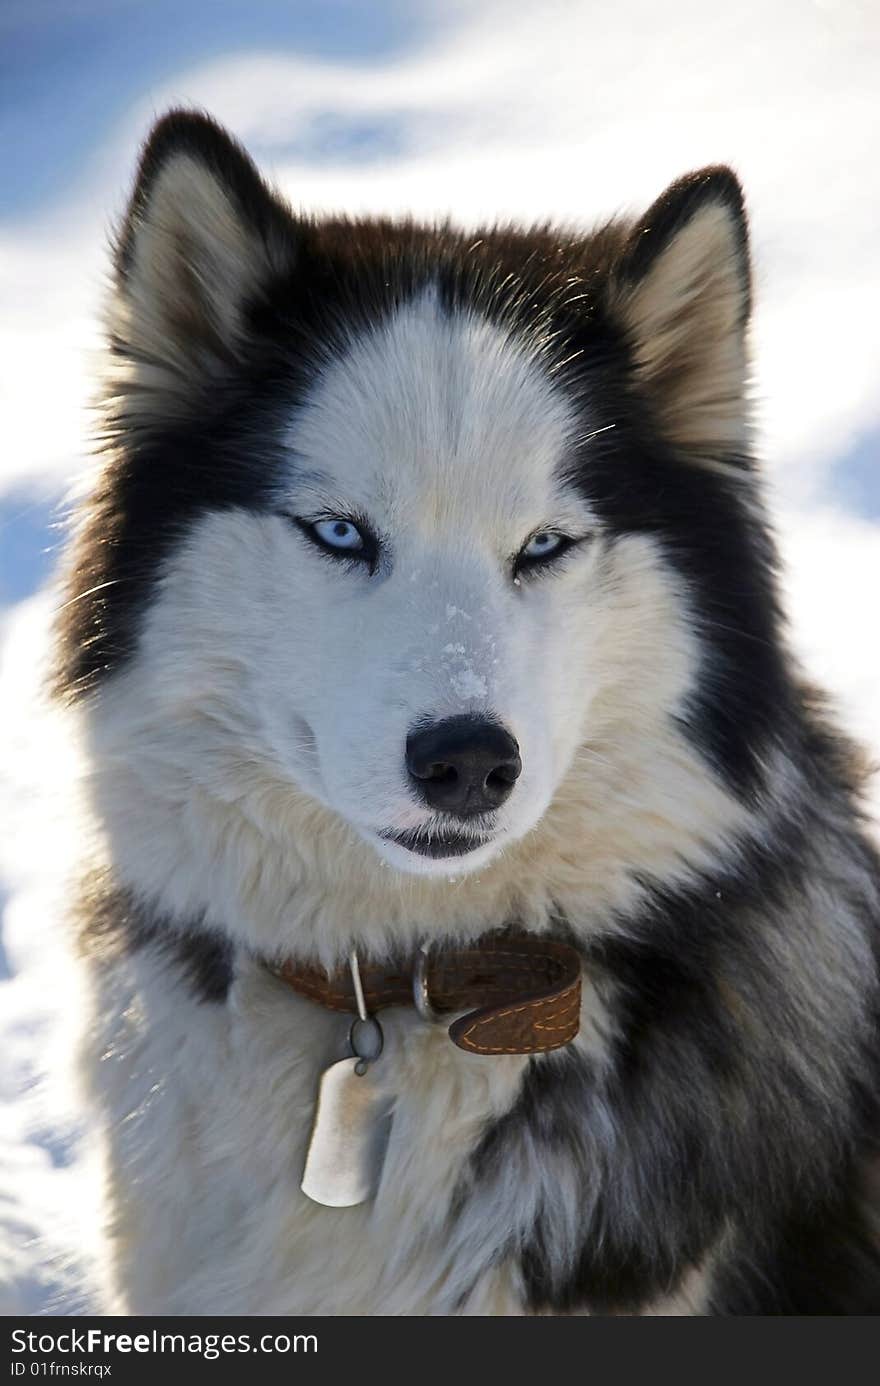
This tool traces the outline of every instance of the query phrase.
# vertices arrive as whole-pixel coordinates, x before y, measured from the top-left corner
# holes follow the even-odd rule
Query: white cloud
[[[877,594],[880,589],[880,526],[830,507],[820,507],[804,513],[783,512],[777,525],[783,561],[783,585],[792,619],[792,633],[795,646],[811,677],[831,695],[845,728],[871,751],[872,760],[880,769],[880,671],[875,637]],[[880,824],[880,779],[875,776],[869,789],[875,817]]]

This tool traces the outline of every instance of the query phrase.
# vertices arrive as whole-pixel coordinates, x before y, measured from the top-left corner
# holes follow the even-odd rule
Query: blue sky
[[[195,63],[234,51],[270,49],[329,59],[357,58],[362,63],[403,50],[429,29],[432,8],[413,3],[361,3],[357,0],[251,0],[246,4],[220,0],[182,4],[180,0],[104,0],[6,0],[0,11],[0,136],[4,210],[13,214],[31,210],[73,185],[94,146],[127,109],[137,93]]]
[[[47,780],[71,776],[68,745],[42,718],[40,687],[65,495],[88,462],[108,230],[124,201],[140,142],[156,114],[175,101],[206,106],[242,139],[292,202],[307,207],[451,215],[468,226],[493,217],[589,223],[622,209],[643,209],[671,178],[706,162],[730,161],[743,178],[751,212],[757,291],[754,343],[758,437],[783,553],[793,641],[810,673],[832,690],[845,721],[880,758],[880,661],[874,630],[880,578],[880,195],[880,14],[873,0],[747,0],[723,8],[697,0],[395,0],[4,0],[0,6],[0,717],[5,739],[0,771],[0,1152],[0,1250],[11,1247],[11,1290],[0,1290],[0,1313],[74,1303],[59,1267],[89,1242],[88,1183],[71,1122],[59,1098],[46,1099],[46,1052],[58,1041],[55,998],[68,986],[54,933],[69,843],[45,796]]]

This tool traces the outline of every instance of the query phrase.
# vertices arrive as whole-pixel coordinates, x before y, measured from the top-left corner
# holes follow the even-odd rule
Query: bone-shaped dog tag
[[[354,1055],[332,1065],[322,1076],[313,1127],[301,1185],[302,1191],[313,1201],[331,1207],[353,1206],[370,1199],[378,1183],[390,1126],[390,1103],[387,1096],[378,1089],[371,1064],[364,1066],[361,1057]]]

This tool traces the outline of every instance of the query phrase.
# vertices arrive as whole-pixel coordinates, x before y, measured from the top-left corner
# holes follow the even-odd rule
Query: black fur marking
[[[771,1235],[768,1245],[733,1258],[718,1274],[711,1299],[711,1312],[720,1315],[880,1315],[880,1226],[867,1201],[878,1202],[878,1189],[860,1191],[861,1171],[851,1167],[840,1180],[840,1190],[784,1220]],[[880,1161],[880,1150],[874,1160]]]
[[[588,442],[570,473],[613,535],[649,535],[658,542],[670,566],[680,574],[704,654],[697,687],[681,714],[695,742],[734,791],[749,797],[762,785],[761,767],[772,744],[784,744],[801,735],[801,720],[780,638],[781,619],[776,592],[776,558],[772,541],[754,514],[754,496],[745,494],[741,483],[714,470],[685,463],[663,444],[643,400],[634,394],[619,363],[606,346],[593,364],[584,367],[584,387],[595,404],[597,427],[614,422],[614,429]],[[585,357],[591,357],[583,332]]]
[[[158,918],[150,908],[138,901],[130,891],[112,887],[99,878],[86,883],[79,909],[80,920],[79,943],[81,950],[91,958],[116,957],[148,947],[157,950],[177,974],[181,976],[199,1001],[214,1003],[225,1001],[234,977],[234,948],[226,938],[195,926],[185,932]]]
[[[233,979],[233,964],[234,950],[228,941],[215,935],[194,933],[180,936],[174,940],[173,948],[177,958],[186,971],[197,995],[205,1002],[225,1002]],[[168,947],[162,939],[162,946]]]
[[[804,1017],[799,999],[752,931],[757,915],[771,938],[813,866],[808,857],[816,826],[792,826],[775,834],[775,851],[756,845],[744,848],[735,864],[687,892],[654,890],[641,918],[627,922],[627,935],[603,938],[586,951],[586,968],[614,1023],[610,1067],[597,1074],[585,1058],[571,1052],[529,1064],[516,1106],[489,1127],[471,1165],[474,1185],[492,1184],[521,1146],[549,1173],[545,1204],[534,1225],[516,1245],[530,1307],[540,1311],[634,1311],[675,1290],[688,1270],[701,1264],[731,1229],[748,1244],[748,1255],[725,1246],[712,1304],[720,1313],[859,1312],[877,1296],[880,1243],[855,1192],[857,1175],[877,1154],[880,1028],[850,1056],[849,1097],[833,1105],[823,1081],[822,1016]],[[580,1251],[568,1265],[559,1263],[551,1175],[557,1161],[567,1180],[575,1170],[582,1185]],[[814,1072],[808,1076],[792,1056],[812,1045]],[[755,1024],[766,1029],[759,1044],[752,1035]]]

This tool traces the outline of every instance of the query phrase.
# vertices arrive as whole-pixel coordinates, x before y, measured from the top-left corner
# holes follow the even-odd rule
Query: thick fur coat
[[[880,1309],[880,1268],[869,1194],[878,1134],[878,862],[860,826],[856,761],[791,661],[778,608],[773,550],[752,453],[747,392],[750,273],[742,191],[728,169],[707,169],[676,182],[639,222],[614,221],[590,233],[320,219],[294,214],[265,186],[241,148],[204,116],[174,112],[152,131],[116,248],[101,470],[71,539],[56,681],[86,752],[86,854],[76,926],[92,999],[82,1058],[105,1150],[110,1309],[171,1314],[873,1313]],[[270,970],[290,958],[336,966],[355,944],[364,958],[396,958],[511,927],[571,940],[584,957],[580,1037],[563,1051],[530,1057],[466,1055],[410,1009],[384,1011],[385,1052],[374,1069],[394,1105],[390,1141],[375,1199],[345,1210],[311,1204],[298,1189],[320,1072],[346,1050],[345,1020],[290,992]],[[405,766],[412,728],[464,716],[500,724],[518,744],[522,770],[501,804],[467,817],[427,808]]]

